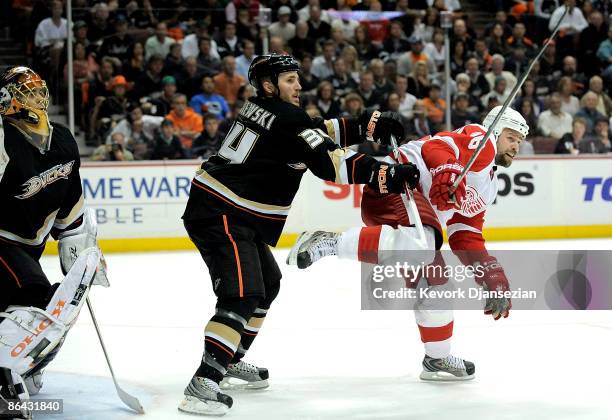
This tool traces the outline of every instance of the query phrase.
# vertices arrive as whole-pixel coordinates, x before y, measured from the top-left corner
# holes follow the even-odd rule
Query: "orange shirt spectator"
[[[429,96],[423,99],[423,105],[427,111],[427,115],[430,120],[435,124],[439,124],[443,123],[445,114],[446,106],[445,100],[441,99],[440,96],[441,91],[440,86],[434,83],[430,89]]]
[[[172,103],[172,110],[165,118],[173,122],[175,133],[179,138],[182,145],[186,150],[190,150],[194,139],[199,136],[203,129],[203,121],[200,115],[187,106],[187,97],[183,94],[176,94]]]
[[[223,71],[213,78],[216,92],[224,97],[229,104],[232,105],[236,102],[238,93],[240,87],[246,84],[246,80],[240,75],[235,72],[236,66],[235,58],[232,55],[224,57],[223,62]]]

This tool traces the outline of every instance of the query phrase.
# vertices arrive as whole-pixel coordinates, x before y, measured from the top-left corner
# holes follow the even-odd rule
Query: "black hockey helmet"
[[[249,83],[256,88],[259,94],[263,94],[263,87],[260,81],[264,78],[268,78],[276,87],[278,82],[278,77],[281,73],[295,71],[299,71],[299,64],[295,58],[289,55],[271,54],[257,56],[250,65],[248,75]]]

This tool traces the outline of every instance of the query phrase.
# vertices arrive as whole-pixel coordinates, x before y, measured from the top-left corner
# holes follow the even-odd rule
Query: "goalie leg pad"
[[[68,330],[74,323],[89,291],[100,257],[99,251],[95,248],[90,248],[83,251],[57,289],[48,304],[45,310],[33,307],[9,306],[5,312],[0,313],[0,318],[4,318],[0,323],[0,366],[7,367],[23,376],[30,372],[52,352],[62,341]]]
[[[29,399],[28,391],[21,376],[14,371],[6,367],[0,367],[0,418],[32,419],[31,413],[26,407],[18,410],[11,409],[8,404],[9,401],[24,401]]]

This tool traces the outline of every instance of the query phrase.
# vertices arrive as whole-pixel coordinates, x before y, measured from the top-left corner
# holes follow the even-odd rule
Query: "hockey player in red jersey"
[[[362,219],[366,226],[353,228],[341,233],[321,232],[306,232],[301,235],[289,254],[287,263],[305,268],[324,256],[332,255],[377,264],[382,251],[403,250],[433,251],[440,249],[442,242],[442,226],[446,226],[450,247],[465,266],[480,266],[483,275],[475,279],[487,290],[509,291],[509,284],[503,269],[494,257],[488,254],[482,232],[487,207],[494,202],[498,189],[495,171],[497,165],[509,167],[517,154],[521,143],[528,133],[528,127],[523,117],[517,112],[509,108],[505,110],[487,143],[455,191],[452,187],[502,107],[498,106],[489,112],[482,125],[470,124],[451,132],[442,132],[403,145],[399,148],[402,161],[415,163],[420,172],[420,182],[413,194],[428,242],[417,241],[416,227],[412,227],[404,204],[399,194],[380,195],[366,185],[362,200]],[[428,380],[461,380],[474,378],[475,364],[450,355],[450,344],[453,328],[453,310],[440,310],[432,311],[415,309],[415,315],[425,349],[421,378]],[[484,314],[491,314],[495,320],[508,316],[511,308],[511,299],[487,299]],[[435,280],[427,279],[430,286],[438,284]],[[431,251],[429,263],[433,262],[435,253]],[[386,161],[395,162],[390,155]]]

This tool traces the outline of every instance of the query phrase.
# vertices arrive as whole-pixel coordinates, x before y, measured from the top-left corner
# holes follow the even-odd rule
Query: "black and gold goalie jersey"
[[[197,220],[225,214],[230,214],[250,223],[267,244],[276,245],[303,175],[308,168],[319,178],[343,184],[368,182],[375,160],[371,157],[340,147],[338,143],[345,144],[338,139],[348,136],[347,120],[333,120],[317,125],[303,109],[276,98],[255,97],[248,100],[240,111],[237,119],[226,136],[218,153],[203,163],[193,179],[189,198],[183,220]]]
[[[83,211],[83,200],[81,182],[79,174],[80,160],[78,146],[73,136],[65,126],[53,123],[50,150],[43,154],[25,139],[25,134],[6,117],[0,120],[0,151],[0,199],[2,203],[2,215],[0,219],[0,246],[9,243],[24,247],[40,247],[44,245],[51,231],[62,231],[79,224]]]

